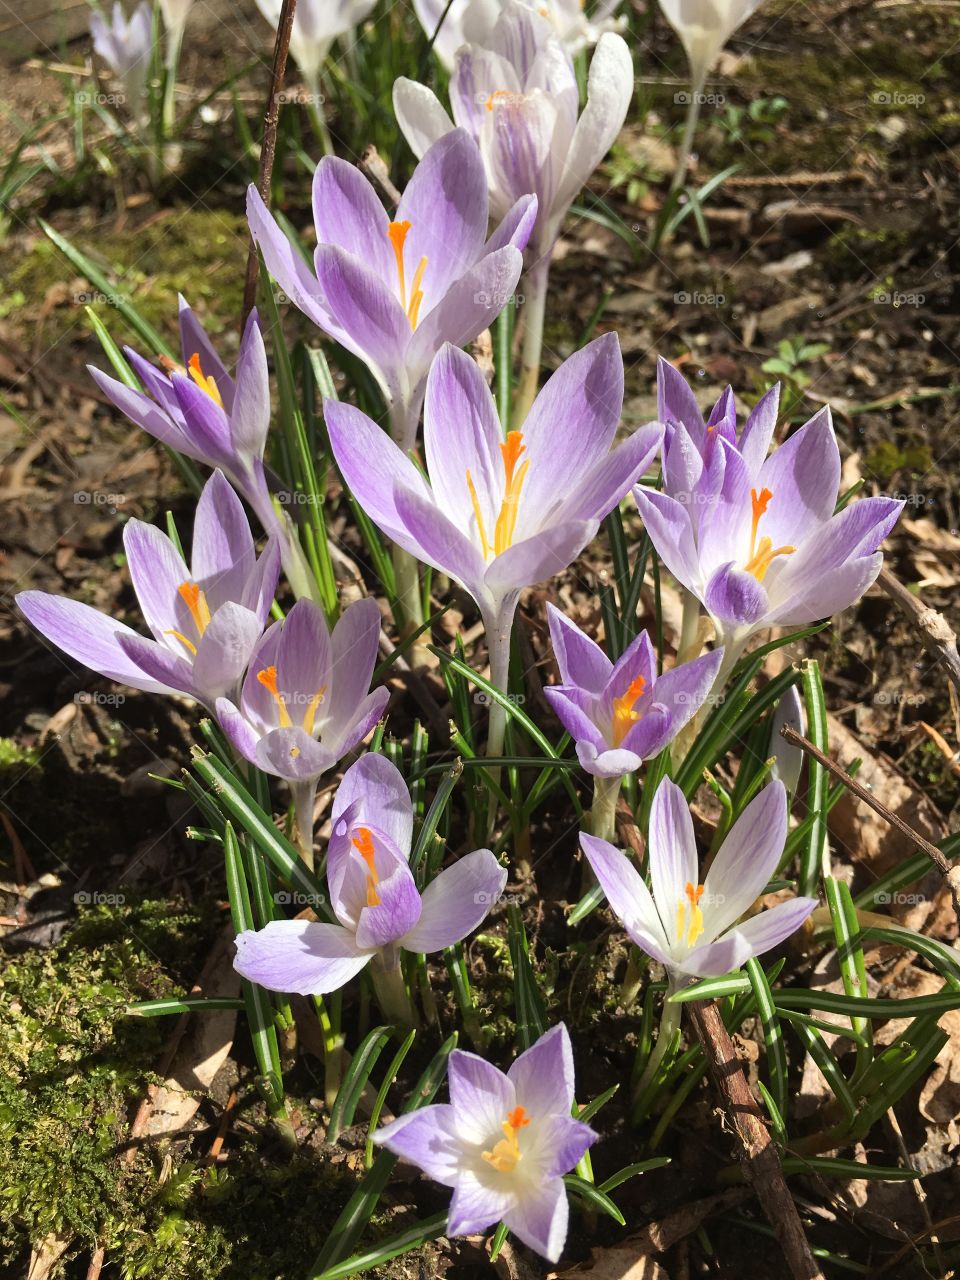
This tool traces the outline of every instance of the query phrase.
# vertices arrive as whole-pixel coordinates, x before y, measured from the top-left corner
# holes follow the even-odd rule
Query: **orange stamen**
[[[613,736],[615,744],[619,745],[633,724],[640,719],[640,713],[634,710],[635,703],[642,697],[645,690],[646,680],[641,676],[637,676],[621,696],[613,699]]]
[[[412,224],[407,220],[390,222],[387,229],[387,233],[394,251],[399,283],[401,304],[405,311],[407,307],[403,251],[406,237]]]
[[[775,556],[792,554],[797,548],[788,544],[774,549],[771,537],[766,536],[762,537],[757,547],[757,536],[759,523],[773,496],[772,491],[764,487],[758,495],[756,489],[751,489],[752,521],[749,557],[744,567],[746,572],[750,573],[761,583]]]
[[[279,719],[281,727],[288,728],[293,726],[282,695],[278,690],[276,666],[272,665],[261,670],[256,677],[263,687],[265,687],[277,703],[279,710]]]
[[[188,364],[190,376],[198,387],[202,390],[222,408],[223,404],[215,379],[211,376],[204,376],[201,367],[199,353],[194,353],[190,358]]]
[[[375,864],[373,836],[367,827],[359,827],[356,836],[351,837],[351,842],[360,854],[368,868],[366,889],[367,907],[380,905],[381,900],[376,888],[379,882],[379,877]]]
[[[499,445],[503,460],[505,472],[505,485],[504,494],[494,533],[494,551],[498,556],[512,545],[518,514],[520,495],[529,465],[529,458],[518,467],[520,456],[526,449],[521,431],[509,431],[506,442]]]
[[[685,888],[686,903],[682,898],[677,906],[676,931],[678,940],[686,933],[686,946],[693,946],[704,930],[703,914],[699,904],[704,891],[704,885],[700,884],[696,886],[687,881]],[[690,911],[690,922],[687,928],[686,916],[688,903]]]
[[[520,1129],[531,1124],[524,1107],[518,1105],[505,1119],[502,1126],[505,1137],[497,1142],[491,1151],[482,1152],[482,1158],[500,1173],[510,1173],[522,1157],[519,1147],[517,1136]]]
[[[212,618],[205,598],[205,594],[196,583],[187,581],[178,586],[178,592],[186,605],[197,628],[198,633],[201,637]]]
[[[486,101],[485,106],[488,111],[492,112],[494,107],[494,103],[497,98],[503,97],[510,98],[514,96],[512,91],[502,89],[492,92]]]

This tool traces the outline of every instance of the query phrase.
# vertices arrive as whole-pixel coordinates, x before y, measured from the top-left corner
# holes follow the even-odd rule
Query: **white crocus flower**
[[[290,45],[290,51],[311,93],[317,94],[321,69],[335,40],[351,31],[367,18],[375,6],[377,0],[298,0],[295,10]],[[275,29],[278,25],[282,6],[281,0],[256,0],[258,10]]]
[[[454,0],[447,11],[447,0],[413,0],[415,12],[426,35],[432,39],[436,33],[433,49],[448,72],[453,70],[456,52],[465,42],[485,45],[504,6],[503,0]],[[626,20],[612,16],[623,0],[600,0],[588,15],[583,0],[520,0],[529,8],[537,12],[547,21],[562,44],[572,54],[595,44],[606,31],[622,30]]]
[[[690,64],[692,83],[695,91],[700,92],[708,74],[715,64],[723,47],[732,34],[746,21],[759,6],[762,0],[659,0],[662,11],[682,42]]]

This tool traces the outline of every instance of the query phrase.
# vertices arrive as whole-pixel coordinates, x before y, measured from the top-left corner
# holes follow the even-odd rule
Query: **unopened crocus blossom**
[[[146,691],[186,694],[213,710],[218,698],[234,695],[267,620],[279,576],[280,557],[276,539],[271,539],[259,559],[241,502],[220,472],[214,472],[198,500],[189,568],[170,539],[156,527],[132,518],[125,526],[123,540],[128,567],[141,610],[154,638],[149,639],[88,605],[39,591],[24,591],[15,598],[20,609],[38,631],[77,661],[116,682]]]
[[[507,875],[490,850],[484,848],[463,856],[435,877],[421,894],[409,865],[413,827],[413,808],[407,787],[397,768],[381,755],[369,753],[348,768],[333,801],[327,869],[330,902],[338,923],[276,920],[260,930],[239,934],[235,966],[243,976],[271,990],[321,995],[338,989],[369,964],[384,1014],[406,1022],[410,1010],[398,964],[400,950],[433,954],[463,939],[479,925],[502,892]]]
[[[598,1135],[588,1126],[570,1116],[574,1101],[574,1065],[568,1032],[562,1023],[545,1033],[503,1073],[480,1056],[454,1049],[448,1064],[449,1103],[426,1106],[402,1116],[373,1133],[373,1141],[421,1168],[430,1179],[453,1189],[446,1234],[452,1237],[482,1233],[501,1220],[519,1240],[554,1264],[559,1260],[568,1231],[568,1201],[562,1176],[574,1168]]]
[[[486,44],[503,7],[503,0],[454,0],[448,9],[447,0],[413,0],[415,11],[426,35],[434,40],[433,49],[447,71],[453,71],[455,54],[462,44]],[[622,29],[624,19],[612,17],[622,0],[601,0],[588,11],[582,0],[522,0],[543,17],[570,55],[596,43],[605,31]]]
[[[493,684],[506,690],[510,630],[520,591],[566,568],[596,533],[600,522],[650,464],[662,437],[657,423],[640,428],[613,448],[623,398],[623,366],[616,334],[606,334],[573,355],[551,376],[533,405],[521,431],[502,432],[494,400],[475,361],[454,346],[445,346],[432,366],[427,384],[424,417],[426,477],[398,446],[363,413],[346,403],[325,401],[325,414],[334,457],[355,498],[377,526],[407,551],[458,581],[476,600],[486,627]],[[491,707],[491,754],[498,754],[502,743],[501,707]]]
[[[128,113],[136,120],[141,115],[152,47],[152,21],[150,4],[142,0],[127,21],[121,3],[114,3],[109,24],[100,12],[92,12],[90,19],[90,28],[94,50],[106,62],[114,76],[123,83]]]
[[[661,9],[681,40],[689,62],[692,82],[695,92],[701,92],[707,76],[715,64],[723,47],[731,36],[758,8],[762,0],[659,0]]]
[[[780,863],[787,832],[787,791],[779,781],[771,782],[748,804],[727,835],[702,883],[692,820],[684,793],[669,779],[662,780],[652,802],[647,846],[652,893],[632,860],[607,842],[581,832],[581,846],[614,912],[637,947],[664,965],[674,989],[697,977],[719,976],[741,967],[750,957],[761,955],[796,931],[815,907],[815,898],[794,898],[744,919]]]
[[[191,308],[181,296],[179,300],[179,324],[183,363],[179,366],[166,359],[163,371],[128,347],[123,351],[144,390],[137,391],[93,366],[87,366],[95,382],[110,402],[142,429],[178,453],[221,470],[254,510],[265,531],[279,539],[285,572],[297,596],[313,594],[316,588],[288,516],[278,514],[267,485],[263,459],[271,415],[269,374],[265,349],[256,312],[251,312],[244,329],[234,375],[230,374]]]
[[[780,733],[783,728],[788,727],[801,734],[805,732],[805,720],[803,704],[796,684],[789,687],[779,700],[771,720],[769,754],[775,760],[770,775],[781,780],[791,796],[797,791],[804,759],[802,748],[785,740]]]
[[[462,129],[439,140],[424,156],[407,185],[393,219],[386,213],[371,184],[355,166],[334,156],[321,158],[313,180],[313,208],[318,243],[312,271],[279,227],[253,185],[249,188],[247,210],[252,235],[262,251],[268,270],[291,300],[321,329],[366,362],[383,389],[389,408],[392,434],[405,451],[414,447],[427,370],[445,340],[461,346],[473,340],[501,311],[516,288],[522,266],[522,254],[536,215],[536,199],[522,192],[488,241],[488,200],[482,162],[472,138]]]
[[[318,778],[363,740],[382,716],[390,693],[385,687],[370,691],[381,625],[379,607],[370,597],[347,607],[330,634],[321,607],[305,597],[292,607],[283,621],[275,622],[262,637],[251,658],[238,705],[222,697],[215,708],[222,727],[239,754],[262,770],[286,780],[291,788],[303,854],[308,862],[312,854],[312,811]]]
[[[737,443],[730,441],[727,419],[716,421],[714,452],[678,446],[682,427],[676,426],[665,466],[666,492],[637,488],[634,495],[655,548],[677,581],[707,608],[726,651],[726,667],[737,659],[749,637],[761,628],[776,625],[803,625],[829,616],[856,601],[876,579],[883,561],[879,546],[897,521],[904,502],[883,497],[863,498],[834,515],[839,494],[841,462],[829,408],[825,408],[765,458],[775,419],[775,406],[767,395]]]
[[[195,0],[159,0],[164,26],[168,33],[182,32]]]
[[[538,217],[530,241],[523,293],[525,298],[523,362],[514,419],[521,424],[537,389],[550,258],[562,221],[575,197],[602,160],[621,129],[633,92],[633,69],[629,51],[621,36],[608,32],[601,37],[591,60],[584,111],[579,113],[579,88],[570,57],[543,17],[517,0],[507,0],[486,42],[460,47],[449,85],[453,122],[429,88],[401,77],[394,85],[394,106],[399,126],[417,156],[458,125],[469,131],[479,145],[489,185],[492,214],[500,217],[526,192],[537,193]]]
[[[319,89],[321,70],[335,40],[349,33],[369,16],[376,4],[376,0],[297,0],[291,33],[290,51],[311,92],[316,94]],[[276,29],[278,25],[282,6],[282,0],[256,0],[257,6],[264,18]]]

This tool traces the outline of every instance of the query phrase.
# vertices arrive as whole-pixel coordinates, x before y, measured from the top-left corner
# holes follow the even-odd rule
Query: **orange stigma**
[[[199,353],[194,353],[190,358],[188,364],[189,374],[197,386],[202,390],[218,405],[222,408],[223,404],[221,396],[215,380],[212,376],[205,376],[202,371]]]
[[[676,926],[677,941],[680,941],[686,932],[686,945],[691,948],[704,930],[703,914],[699,904],[704,891],[704,885],[700,884],[695,887],[688,881],[685,887],[685,901],[682,897],[677,905]],[[687,914],[688,906],[690,911],[690,920],[687,924]]]
[[[294,727],[282,694],[278,689],[277,678],[277,666],[271,665],[258,672],[256,678],[275,700],[279,709],[279,718],[280,726],[286,728]]]
[[[751,488],[752,520],[749,557],[744,566],[746,572],[750,573],[761,583],[776,556],[792,554],[796,549],[793,545],[784,545],[774,549],[771,537],[765,536],[761,537],[758,545],[757,538],[759,523],[773,497],[772,491],[765,487],[758,492]]]
[[[518,516],[519,502],[522,488],[529,466],[529,459],[524,460],[518,467],[519,458],[526,448],[521,431],[509,431],[506,442],[499,445],[504,465],[504,491],[500,509],[495,523],[493,545],[488,541],[479,500],[470,470],[466,470],[466,479],[485,561],[491,554],[500,555],[512,545]]]
[[[482,1158],[500,1173],[511,1173],[522,1157],[517,1136],[521,1128],[527,1127],[530,1123],[524,1107],[516,1106],[503,1121],[502,1127],[505,1137],[497,1142],[491,1151],[482,1151]]]
[[[495,101],[499,98],[505,98],[510,99],[516,96],[511,90],[500,89],[491,93],[486,101],[485,105],[488,112],[493,112]]]
[[[360,854],[368,869],[366,884],[366,903],[367,907],[380,905],[381,900],[376,887],[379,882],[379,876],[375,864],[375,853],[372,832],[367,827],[358,827],[356,835],[351,837],[351,842]]]
[[[389,222],[387,230],[387,234],[393,248],[395,256],[401,305],[405,310],[412,329],[416,329],[420,306],[423,300],[422,281],[428,260],[425,255],[420,258],[411,286],[409,303],[407,297],[404,258],[404,248],[407,235],[412,224],[407,220]]]
[[[196,583],[187,581],[178,586],[178,593],[187,606],[196,629],[198,638],[202,636],[211,620],[211,615],[204,593]],[[172,635],[181,642],[192,656],[197,656],[197,645],[181,632],[175,629],[168,629],[164,634]]]
[[[647,681],[641,676],[637,676],[622,695],[613,699],[613,733],[614,743],[619,746],[629,730],[640,718],[640,713],[634,710],[635,703],[643,696]]]

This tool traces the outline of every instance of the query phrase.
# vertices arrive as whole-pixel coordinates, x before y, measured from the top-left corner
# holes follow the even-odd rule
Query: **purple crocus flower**
[[[145,691],[186,694],[213,710],[217,699],[234,693],[265,626],[278,581],[281,558],[276,540],[271,538],[259,559],[241,502],[221,473],[215,471],[203,489],[196,510],[190,567],[168,537],[154,526],[132,518],[125,527],[123,538],[128,566],[140,607],[154,638],[149,639],[88,605],[41,591],[24,591],[15,598],[20,609],[38,631],[79,662],[110,679]]]
[[[569,1037],[564,1023],[549,1030],[504,1073],[479,1056],[455,1049],[450,1055],[448,1069],[450,1103],[427,1106],[400,1117],[373,1133],[373,1141],[421,1168],[434,1181],[454,1189],[447,1224],[448,1237],[482,1233],[501,1220],[518,1239],[551,1262],[557,1263],[566,1241],[569,1211],[563,1175],[573,1169],[598,1136],[589,1126],[571,1117],[574,1100],[574,1066]]]
[[[90,28],[94,50],[107,64],[114,75],[123,82],[128,112],[135,119],[141,114],[152,49],[152,26],[151,5],[142,0],[127,21],[120,2],[114,3],[109,24],[100,12],[92,12],[90,19]]]
[[[215,708],[222,727],[239,754],[262,770],[286,780],[291,788],[304,856],[309,862],[312,848],[312,811],[318,778],[364,739],[384,713],[390,692],[384,687],[369,691],[378,648],[381,619],[377,602],[368,597],[348,607],[330,634],[321,606],[306,598],[296,602],[282,622],[275,622],[264,634],[251,657],[238,705],[222,697]]]
[[[510,627],[521,590],[564,569],[595,534],[602,519],[648,466],[662,437],[658,424],[644,426],[613,448],[623,397],[623,365],[615,333],[599,337],[565,361],[544,386],[520,430],[503,435],[492,396],[475,361],[448,343],[432,365],[426,389],[424,431],[427,479],[402,450],[360,411],[342,402],[325,401],[325,414],[334,455],[347,484],[371,519],[399,546],[458,581],[476,599],[487,629],[493,683],[504,689]]]
[[[840,483],[840,457],[829,409],[825,407],[767,458],[765,454],[775,426],[776,388],[761,400],[737,442],[732,395],[724,394],[698,442],[693,416],[700,416],[692,397],[687,408],[676,408],[676,385],[665,393],[661,383],[661,413],[672,425],[664,468],[665,492],[636,488],[638,506],[656,550],[679,583],[707,607],[732,663],[755,630],[774,625],[804,625],[848,607],[875,581],[883,562],[879,547],[898,519],[904,502],[882,497],[858,500],[834,516]]]
[[[339,989],[370,962],[385,1015],[400,1014],[406,997],[396,1000],[400,949],[425,953],[437,952],[461,940],[481,923],[503,890],[507,874],[489,849],[480,849],[461,858],[438,875],[420,894],[409,865],[413,827],[413,808],[405,782],[396,767],[382,756],[371,752],[347,769],[333,802],[326,872],[331,904],[338,923],[275,920],[259,931],[247,931],[238,936],[235,966],[242,975],[272,990],[320,995]]]
[[[783,852],[787,829],[787,796],[782,782],[773,781],[748,804],[727,835],[701,884],[692,818],[681,789],[665,778],[653,798],[647,844],[652,894],[633,861],[606,841],[581,833],[581,846],[612,908],[633,942],[665,967],[674,990],[692,978],[724,975],[779,944],[802,924],[817,904],[814,898],[795,898],[743,920],[777,867]]]
[[[164,373],[130,348],[123,351],[145,390],[139,392],[92,366],[88,367],[93,379],[110,402],[146,432],[179,453],[212,467],[219,467],[253,509],[265,531],[279,538],[285,572],[297,596],[314,595],[317,589],[288,516],[277,511],[267,486],[263,458],[271,416],[269,369],[256,311],[250,313],[242,337],[234,376],[229,373],[192,309],[179,297],[179,323],[183,362],[180,367],[167,359]]]
[[[522,267],[522,253],[536,217],[536,198],[524,193],[506,213],[496,232],[487,240],[488,200],[484,170],[476,145],[462,129],[438,141],[418,164],[391,221],[370,184],[356,167],[336,157],[324,157],[317,166],[312,190],[317,243],[312,271],[273,219],[253,185],[249,188],[247,212],[253,238],[261,248],[268,269],[284,292],[318,327],[366,362],[382,386],[389,407],[392,435],[406,451],[414,446],[427,371],[436,352],[446,340],[463,347],[497,317],[516,287]]]
[[[722,660],[722,650],[716,650],[690,662],[681,664],[658,677],[656,654],[646,631],[641,632],[614,664],[597,644],[560,611],[548,603],[547,608],[552,645],[560,670],[562,683],[544,688],[550,705],[575,742],[578,759],[587,772],[598,778],[616,778],[639,769],[643,761],[659,753],[696,713],[709,694]]]

